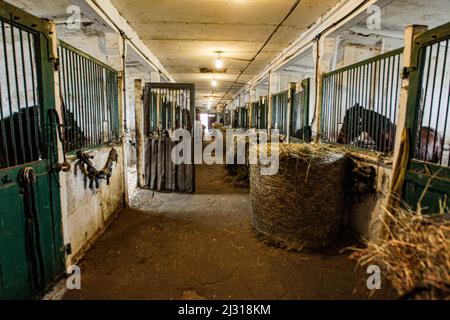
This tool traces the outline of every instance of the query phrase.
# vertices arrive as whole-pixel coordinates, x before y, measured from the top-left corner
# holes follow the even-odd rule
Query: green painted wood
[[[42,134],[40,146],[43,156],[43,160],[11,168],[0,170],[0,201],[1,205],[0,217],[0,298],[5,299],[38,299],[43,292],[38,292],[31,276],[29,258],[26,253],[25,220],[23,197],[20,193],[17,178],[21,169],[25,167],[33,168],[37,176],[37,180],[34,186],[35,191],[37,215],[44,266],[39,275],[44,280],[44,284],[47,289],[56,282],[64,273],[65,257],[63,247],[61,221],[60,198],[57,173],[51,174],[52,164],[57,162],[57,146],[52,142],[56,140],[56,135],[50,125],[48,110],[55,108],[54,81],[53,76],[55,59],[49,56],[51,49],[51,40],[49,36],[50,26],[48,22],[33,17],[7,4],[0,0],[0,18],[6,22],[11,23],[20,28],[31,29],[36,35],[36,42],[37,78],[39,98],[39,105],[41,109],[41,123],[39,124]]]
[[[395,50],[367,59],[351,65],[346,66],[330,72],[323,75],[323,79],[326,79],[336,75],[339,74],[370,64],[374,62],[380,61],[389,58],[403,53],[404,49],[405,48],[400,48]]]
[[[418,202],[421,198],[426,186],[429,185],[427,191],[422,200],[421,204],[422,208],[426,208],[423,212],[427,214],[434,214],[439,212],[439,205],[441,201],[446,210],[450,212],[450,205],[448,201],[448,197],[450,193],[450,168],[444,167],[429,163],[414,160],[414,147],[411,147],[409,158],[408,170],[405,179],[403,194],[403,198],[412,208],[416,209]],[[414,39],[411,68],[407,70],[409,74],[409,87],[405,127],[410,133],[410,146],[416,146],[416,136],[414,133],[418,131],[420,102],[422,93],[422,86],[426,61],[426,48],[434,44],[450,38],[450,22],[440,27],[428,31],[420,35]]]

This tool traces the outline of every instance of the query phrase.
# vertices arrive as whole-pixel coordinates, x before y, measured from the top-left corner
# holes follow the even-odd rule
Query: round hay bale
[[[280,166],[278,174],[271,176],[260,175],[262,164],[251,165],[250,176],[251,198],[253,211],[252,222],[254,229],[281,247],[297,250],[304,249],[320,249],[328,246],[333,243],[336,239],[343,220],[344,204],[344,187],[347,159],[343,154],[339,154],[332,150],[328,152],[311,152],[313,146],[305,145],[301,147],[289,145],[280,149]]]

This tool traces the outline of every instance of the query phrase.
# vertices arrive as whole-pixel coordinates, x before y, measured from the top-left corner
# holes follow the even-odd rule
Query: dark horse
[[[374,146],[374,150],[381,152],[390,152],[393,150],[396,131],[395,125],[386,117],[374,111],[366,109],[358,104],[348,109],[345,115],[343,125],[337,139],[337,142],[343,144],[354,144],[356,139],[360,139],[362,134],[365,133],[373,140]]]
[[[37,161],[42,157],[42,152],[41,148],[42,142],[42,121],[41,108],[37,106],[27,108],[23,108],[18,112],[13,113],[12,116],[6,117],[0,121],[0,169]],[[78,125],[73,114],[68,109],[64,108],[65,125],[63,127],[63,135],[65,152],[72,151],[76,148],[83,148],[86,144],[87,139],[82,130]]]
[[[380,152],[392,152],[394,148],[394,144],[396,132],[396,126],[386,117],[374,111],[366,109],[358,104],[348,109],[345,115],[343,125],[336,141],[342,144],[357,144],[361,138],[362,134],[366,133],[373,142],[373,149]],[[415,152],[419,160],[435,163],[439,163],[442,157],[444,143],[444,139],[435,129],[427,127],[421,127],[420,133],[418,137],[420,140],[419,149]]]
[[[312,130],[311,126],[306,126],[296,131],[294,135],[295,138],[302,140],[306,142],[311,142],[312,140]]]

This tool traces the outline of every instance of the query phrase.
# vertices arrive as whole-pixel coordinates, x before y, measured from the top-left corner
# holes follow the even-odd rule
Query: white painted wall
[[[84,178],[80,168],[76,167],[77,158],[73,155],[67,157],[71,167],[71,172],[60,174],[61,186],[61,201],[64,242],[71,245],[72,253],[67,256],[67,265],[76,264],[95,241],[104,231],[126,204],[126,177],[124,168],[125,158],[122,142],[121,143],[83,151],[93,157],[92,162],[96,170],[101,170],[106,164],[110,151],[114,147],[118,154],[118,162],[113,164],[113,173],[108,186],[106,181],[101,181],[100,189],[93,190],[89,188],[89,179],[85,188]],[[122,70],[121,47],[121,40],[119,35],[114,33],[87,33],[80,30],[71,31],[62,26],[58,27],[58,37],[71,45],[119,71]],[[121,93],[119,87],[119,114],[123,113],[121,106]],[[120,126],[123,127],[123,122],[119,121]],[[78,171],[76,176],[74,170]]]
[[[65,199],[65,205],[62,216],[65,243],[70,243],[72,248],[72,254],[67,257],[67,265],[71,265],[78,262],[89,248],[108,226],[124,207],[124,184],[125,184],[123,171],[124,160],[121,143],[117,145],[105,147],[93,150],[85,151],[89,154],[93,156],[92,162],[95,167],[100,170],[105,165],[109,155],[110,150],[114,147],[118,153],[118,162],[113,164],[113,172],[109,187],[103,179],[99,189],[91,190],[88,185],[84,187],[84,177],[79,168],[75,166],[77,159],[73,156],[68,159],[72,168],[70,172],[61,174],[61,191],[62,199]],[[75,175],[75,169],[79,172]]]

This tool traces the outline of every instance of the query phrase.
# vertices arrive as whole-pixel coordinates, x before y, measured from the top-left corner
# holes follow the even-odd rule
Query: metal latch
[[[411,73],[417,70],[415,67],[404,67],[402,71],[402,79],[408,79],[410,74]]]

